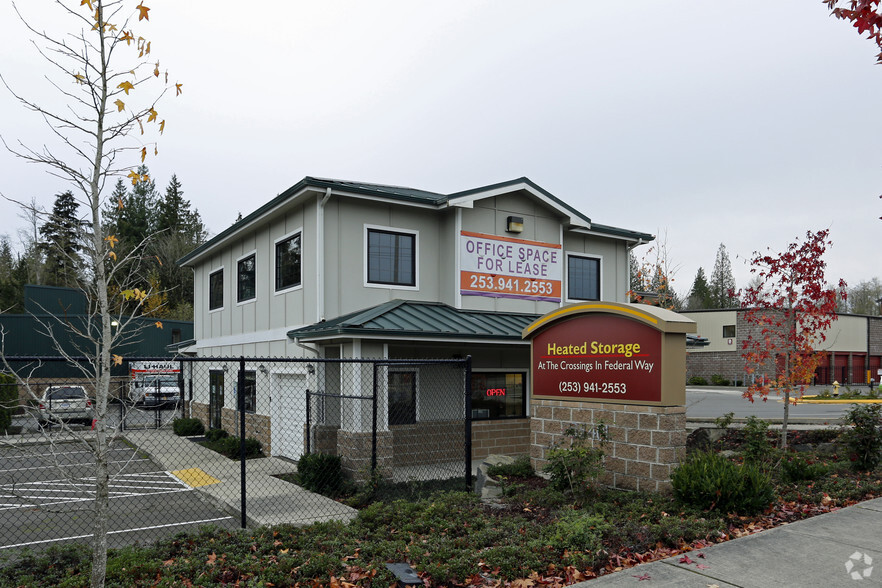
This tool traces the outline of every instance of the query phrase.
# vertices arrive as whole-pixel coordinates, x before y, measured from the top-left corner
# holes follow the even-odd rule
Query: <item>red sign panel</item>
[[[589,314],[554,324],[534,337],[532,343],[533,396],[607,401],[611,402],[628,401],[661,402],[661,362],[662,332],[647,325],[622,317],[604,314]]]

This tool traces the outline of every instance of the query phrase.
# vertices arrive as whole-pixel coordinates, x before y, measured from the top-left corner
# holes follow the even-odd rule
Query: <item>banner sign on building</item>
[[[534,379],[533,396],[566,399],[600,400],[610,402],[661,402],[662,333],[653,327],[619,316],[597,314],[564,321],[537,334],[533,340],[532,374]]]
[[[460,238],[460,291],[462,295],[473,295],[559,302],[561,298],[562,268],[563,261],[561,245],[462,231]]]

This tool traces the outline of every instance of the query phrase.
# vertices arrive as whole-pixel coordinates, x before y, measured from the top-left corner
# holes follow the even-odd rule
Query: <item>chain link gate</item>
[[[130,393],[132,384],[127,365],[114,368],[107,414],[99,425],[108,436],[108,463],[111,471],[109,545],[118,546],[159,538],[207,524],[230,528],[279,523],[307,524],[317,521],[353,518],[357,507],[374,499],[412,498],[437,489],[467,489],[471,484],[470,360],[381,360],[258,358],[176,358],[176,398],[152,406]],[[12,425],[0,442],[0,521],[8,537],[0,542],[0,551],[90,539],[95,478],[94,382],[58,358],[7,358],[27,380],[32,394],[13,382],[0,382],[12,409]],[[37,396],[54,386],[83,386],[93,403],[93,415],[71,420],[54,403],[47,414],[59,417],[40,424]]]

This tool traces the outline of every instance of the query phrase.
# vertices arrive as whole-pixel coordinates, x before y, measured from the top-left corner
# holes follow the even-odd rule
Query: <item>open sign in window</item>
[[[514,418],[521,418],[526,416],[526,399],[525,390],[526,374],[522,372],[483,372],[477,371],[472,373],[472,418],[476,420]]]

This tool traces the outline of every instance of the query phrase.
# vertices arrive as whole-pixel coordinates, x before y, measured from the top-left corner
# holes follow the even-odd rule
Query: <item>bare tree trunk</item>
[[[784,394],[784,415],[782,423],[780,440],[779,444],[779,448],[786,451],[787,445],[788,422],[790,406],[790,389],[786,388]]]

